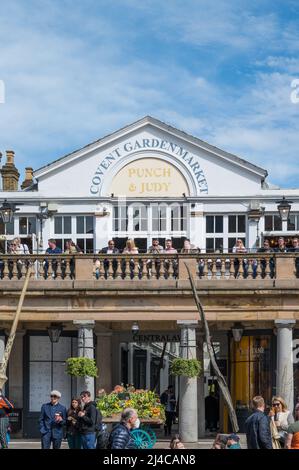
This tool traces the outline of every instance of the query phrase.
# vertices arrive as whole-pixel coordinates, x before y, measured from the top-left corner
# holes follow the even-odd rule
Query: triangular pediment
[[[69,193],[76,191],[85,196],[108,196],[109,192],[109,186],[116,174],[125,166],[143,160],[141,167],[149,176],[151,169],[143,167],[152,159],[164,161],[166,165],[173,165],[181,174],[189,188],[188,195],[214,194],[217,187],[221,194],[226,192],[224,186],[229,183],[228,192],[232,190],[232,186],[244,187],[248,181],[248,192],[261,187],[261,183],[267,175],[267,171],[245,160],[211,145],[204,141],[166,124],[150,116],[146,116],[138,121],[81,148],[35,171],[34,176],[38,179],[40,189],[48,193],[55,177],[57,185]],[[163,174],[162,168],[158,166],[157,175]],[[230,174],[233,181],[224,183],[223,179],[231,179]],[[142,174],[140,169],[138,175]],[[223,182],[223,188],[220,187]]]

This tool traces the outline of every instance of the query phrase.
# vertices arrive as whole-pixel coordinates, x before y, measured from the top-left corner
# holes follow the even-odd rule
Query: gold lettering
[[[171,168],[164,168],[163,175],[165,177],[171,177]]]
[[[129,174],[129,177],[132,177],[136,172],[137,171],[133,168],[128,170]]]

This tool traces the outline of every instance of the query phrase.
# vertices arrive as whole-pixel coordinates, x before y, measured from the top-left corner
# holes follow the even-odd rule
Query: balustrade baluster
[[[113,279],[114,269],[114,262],[113,258],[109,258],[111,259],[108,259],[108,266],[107,275],[107,279]]]
[[[148,279],[147,278],[148,273],[147,266],[147,259],[143,258],[139,261],[141,261],[141,274],[142,280]]]
[[[121,261],[118,257],[116,260],[116,269],[115,278],[118,280],[122,279],[122,276]]]

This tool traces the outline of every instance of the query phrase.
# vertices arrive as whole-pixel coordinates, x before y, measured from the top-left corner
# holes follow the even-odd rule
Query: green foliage
[[[196,359],[189,359],[177,358],[172,361],[172,362],[170,371],[171,375],[178,376],[186,376],[190,378],[192,378],[200,376],[202,372],[202,362]]]
[[[96,360],[85,357],[74,357],[67,359],[66,364],[67,362],[67,373],[72,376],[77,377],[86,377],[84,376],[93,377],[97,377],[98,375],[98,369],[96,365],[95,361]]]
[[[97,401],[97,406],[104,417],[110,417],[121,412],[126,408],[133,408],[137,411],[139,418],[144,419],[150,418],[151,419],[160,419],[165,421],[165,412],[164,407],[160,402],[159,396],[155,392],[144,390],[134,390],[136,391],[118,393],[115,391],[107,395],[101,396]]]

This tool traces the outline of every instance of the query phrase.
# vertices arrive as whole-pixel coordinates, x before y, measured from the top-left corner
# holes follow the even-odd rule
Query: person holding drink
[[[59,403],[61,397],[61,393],[57,390],[53,390],[50,395],[50,402],[42,405],[39,421],[40,428],[42,449],[50,449],[52,444],[54,449],[60,449],[63,436],[63,427],[66,423],[67,417],[67,411],[65,407]]]

